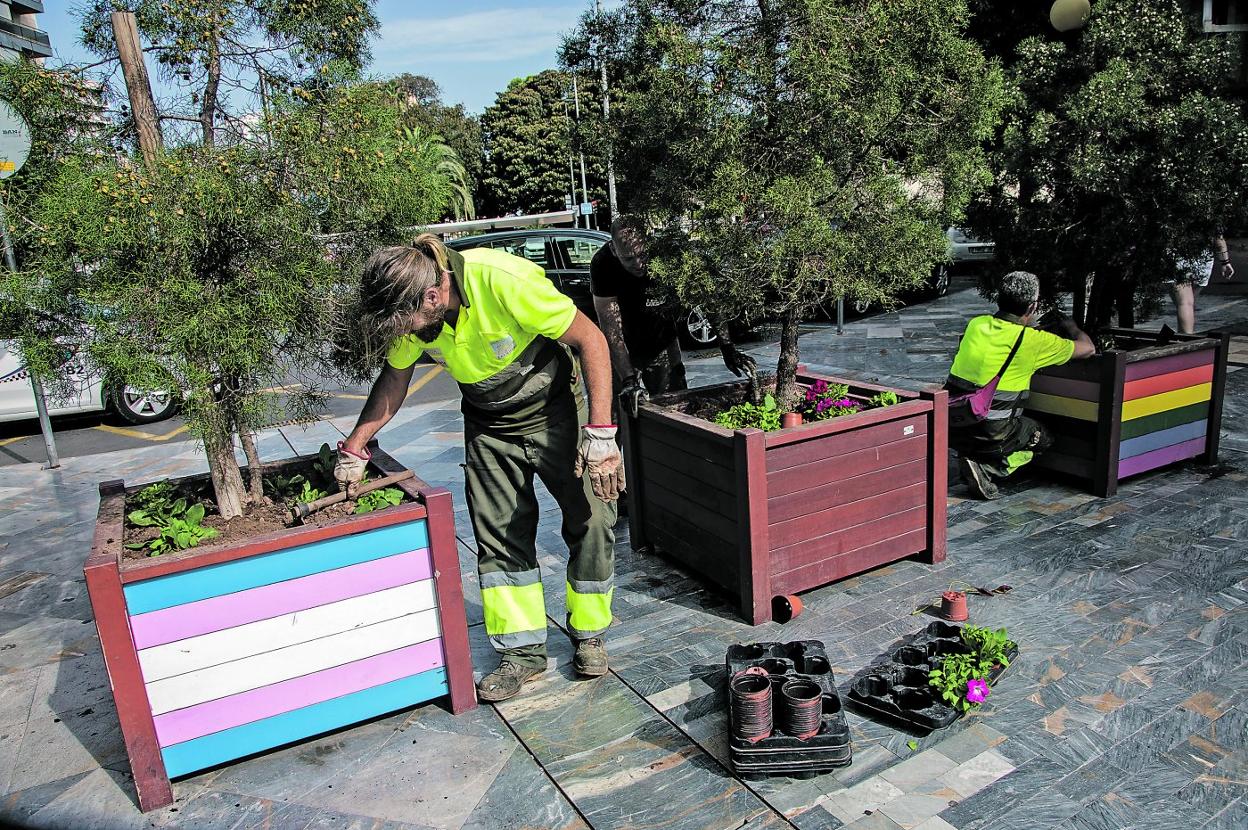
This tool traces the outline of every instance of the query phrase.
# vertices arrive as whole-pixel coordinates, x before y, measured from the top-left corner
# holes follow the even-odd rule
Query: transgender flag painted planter
[[[318,527],[296,528],[266,537],[144,560],[122,558],[122,530],[125,490],[121,481],[103,483],[95,544],[84,573],[142,810],[152,810],[173,803],[169,780],[447,695],[455,714],[476,706],[449,491],[412,479],[398,484],[416,501]],[[373,462],[383,474],[402,471],[402,466],[376,448]]]
[[[1162,346],[1160,333],[1125,329],[1109,329],[1119,342],[1136,346],[1042,370],[1033,376],[1027,414],[1045,423],[1055,438],[1054,446],[1036,459],[1036,465],[1088,480],[1092,494],[1103,497],[1115,494],[1119,480],[1194,457],[1213,464],[1217,458],[1229,339],[1226,335],[1174,335]]]

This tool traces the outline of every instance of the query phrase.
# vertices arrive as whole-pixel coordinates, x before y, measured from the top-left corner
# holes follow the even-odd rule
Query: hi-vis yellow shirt
[[[409,334],[396,339],[388,350],[387,361],[395,369],[406,369],[425,353],[445,367],[449,374],[463,386],[470,387],[504,372],[539,336],[555,340],[564,335],[573,322],[577,310],[571,299],[558,290],[541,267],[525,259],[493,249],[477,248],[460,252],[448,250],[455,285],[462,302],[454,329],[446,324],[436,340],[428,344]]]

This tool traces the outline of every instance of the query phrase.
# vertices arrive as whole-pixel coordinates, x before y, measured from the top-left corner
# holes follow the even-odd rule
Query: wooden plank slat
[[[1043,412],[1091,422],[1097,422],[1099,407],[1096,402],[1072,398],[1060,397],[1038,392],[1032,392],[1024,405],[1026,410]]]
[[[1212,383],[1205,383],[1181,389],[1123,402],[1122,420],[1127,421],[1168,410],[1175,409],[1210,400],[1212,391]]]
[[[1033,374],[1033,381],[1040,377],[1063,378],[1099,384],[1102,374],[1101,362],[1114,359],[1111,354],[1099,354],[1083,360],[1073,360],[1061,365],[1047,367]]]
[[[699,544],[694,544],[682,536],[668,531],[676,524],[668,516],[664,524],[653,524],[649,526],[647,532],[659,550],[686,566],[700,576],[708,578],[731,593],[734,600],[739,600],[739,594],[737,550],[735,546],[727,546],[715,540],[704,540]]]
[[[423,520],[320,541],[309,544],[129,584],[124,588],[129,614],[135,615],[309,575],[428,547],[427,521]]]
[[[928,427],[926,414],[920,414],[902,419],[843,432],[835,437],[826,437],[817,442],[791,444],[777,448],[768,447],[766,455],[769,481],[776,481],[775,474],[793,467],[838,459],[860,450],[878,447],[911,438],[926,436]]]
[[[680,471],[671,465],[681,465],[682,459],[669,453],[662,458],[644,457],[646,478],[657,482],[668,490],[685,494],[687,498],[713,511],[730,513],[734,511],[721,509],[721,505],[734,504],[737,497],[733,480],[726,476],[716,475],[720,468],[711,468],[700,460]]]
[[[1121,437],[1123,442],[1149,433],[1200,420],[1207,420],[1209,416],[1210,402],[1206,401],[1157,413],[1123,422]]]
[[[359,596],[430,578],[432,570],[429,548],[419,550],[320,573],[137,615],[131,617],[130,624],[137,649],[144,649]]]
[[[1052,376],[1037,372],[1033,377],[1030,386],[1031,393],[1041,393],[1057,397],[1062,397],[1095,402],[1099,401],[1101,397],[1101,389],[1100,384],[1094,381]]]
[[[772,619],[769,556],[768,498],[766,470],[766,440],[763,431],[756,429],[737,430],[735,438],[738,501],[736,507],[738,522],[738,594],[743,616],[755,626]]]
[[[1211,341],[1207,346],[1194,351],[1190,350],[1185,352],[1164,357],[1148,357],[1141,353],[1133,354],[1137,359],[1129,363],[1126,369],[1125,381],[1130,382],[1144,378],[1177,372],[1208,364],[1213,364],[1216,354],[1216,343]]]
[[[922,392],[925,397],[930,395],[933,403],[933,408],[928,436],[929,440],[928,459],[928,493],[926,563],[934,565],[943,562],[947,556],[948,465],[948,392],[942,389]]]
[[[1123,393],[1126,359],[1122,353],[1111,353],[1101,364],[1102,374],[1100,386],[1103,394],[1098,409],[1098,418],[1095,431],[1096,444],[1089,456],[1093,462],[1091,489],[1093,494],[1104,498],[1115,494],[1117,486],[1116,465],[1117,449],[1121,433]]]
[[[439,638],[238,694],[160,715],[154,720],[162,748],[253,722],[444,666],[443,644]]]
[[[436,604],[433,579],[427,579],[310,608],[141,650],[139,658],[145,681],[149,683],[266,653],[434,608]]]
[[[1094,459],[1089,456],[1071,456],[1051,449],[1036,457],[1032,462],[1041,468],[1052,470],[1084,479],[1092,480],[1094,475]]]
[[[880,565],[906,557],[922,551],[925,545],[925,534],[923,530],[912,530],[891,538],[804,565],[788,572],[772,574],[772,589],[774,593],[781,594],[795,593],[832,582]]]
[[[917,461],[919,482],[871,495],[816,512],[812,512],[786,521],[774,522],[769,526],[769,540],[774,549],[780,549],[795,545],[813,537],[821,537],[831,533],[887,520],[893,514],[925,506],[926,500],[926,463]]]
[[[825,483],[795,490],[784,495],[769,498],[767,504],[767,517],[772,526],[798,517],[887,492],[926,480],[927,459],[924,452],[918,452],[910,460],[858,475],[846,472],[846,477],[840,477],[843,468],[826,464],[822,474]],[[792,468],[781,475],[788,474],[805,468]]]
[[[689,525],[698,529],[699,533],[708,534],[735,547],[738,530],[738,522],[735,514],[726,515],[709,510],[685,498],[682,493],[671,491],[651,480],[647,486],[647,507],[655,505],[670,512],[681,515]]]
[[[724,448],[717,443],[684,433],[664,432],[649,424],[649,429],[639,431],[638,438],[642,458],[668,459],[669,464],[673,458],[681,458],[681,465],[689,465],[699,461],[705,468],[731,472],[733,465],[731,444]]]
[[[1230,333],[1210,334],[1218,339],[1215,360],[1215,372],[1212,384],[1210,410],[1206,435],[1206,448],[1201,457],[1202,463],[1213,464],[1217,463],[1220,448],[1221,424],[1224,402],[1230,343]]]
[[[166,767],[172,777],[181,776],[238,758],[411,706],[447,694],[446,671],[439,668],[259,721],[219,732],[165,748],[162,753]]]
[[[839,528],[823,535],[808,538],[787,547],[777,547],[773,539],[771,558],[773,574],[784,573],[843,553],[856,548],[868,547],[879,541],[914,531],[919,531],[921,536],[925,533],[926,506],[921,505],[910,509],[879,517],[855,526]]]
[[[146,690],[128,625],[125,602],[118,564],[124,517],[124,487],[120,479],[99,484],[100,505],[91,551],[83,570],[110,686],[141,809],[149,811],[173,804],[173,796],[156,735]]]
[[[780,447],[790,446],[812,441],[834,434],[854,431],[875,425],[923,415],[931,411],[932,405],[929,401],[919,399],[905,401],[893,406],[865,410],[854,414],[806,423],[796,427],[766,434],[766,443],[769,454]]]
[[[813,488],[821,487],[831,481],[849,479],[924,458],[928,452],[929,436],[925,433],[918,433],[916,428],[916,433],[910,437],[884,444],[869,445],[855,451],[840,454],[809,463],[770,471],[767,477],[769,494],[773,497],[798,496]],[[854,445],[862,442],[855,440]]]
[[[348,630],[338,634],[149,683],[146,686],[153,716],[235,694],[436,638],[441,632],[436,608],[371,625]]]
[[[1176,426],[1165,430],[1156,431],[1121,443],[1119,461],[1149,452],[1202,437],[1206,434],[1207,422],[1202,420]]]
[[[1133,400],[1201,384],[1213,382],[1214,364],[1207,364],[1175,372],[1150,376],[1126,382],[1124,390],[1124,400]]]
[[[1202,436],[1196,439],[1162,448],[1126,459],[1119,463],[1118,474],[1121,479],[1173,463],[1201,455],[1206,449],[1206,438]]]

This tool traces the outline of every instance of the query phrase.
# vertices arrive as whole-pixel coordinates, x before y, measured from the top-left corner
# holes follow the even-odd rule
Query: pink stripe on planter
[[[1118,478],[1121,479],[1178,461],[1194,457],[1206,451],[1207,435],[1202,437],[1152,451],[1120,461],[1118,468]]]
[[[149,612],[131,617],[130,623],[136,649],[143,649],[339,601],[430,578],[432,574],[429,549],[422,549],[250,589]]]
[[[163,714],[154,718],[157,737],[162,748],[356,692],[443,666],[445,661],[441,637],[428,641],[256,689]]]

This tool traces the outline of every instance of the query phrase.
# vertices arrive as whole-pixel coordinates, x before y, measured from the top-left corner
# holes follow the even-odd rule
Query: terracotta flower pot
[[[799,426],[803,423],[803,415],[799,412],[788,412],[782,414],[781,421],[782,428],[789,428]]]
[[[948,621],[966,621],[969,616],[965,592],[949,590],[942,593],[942,614]]]

